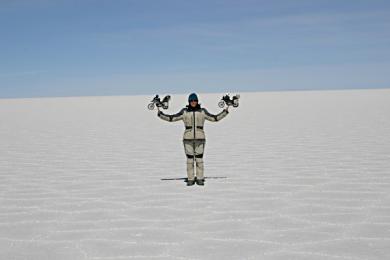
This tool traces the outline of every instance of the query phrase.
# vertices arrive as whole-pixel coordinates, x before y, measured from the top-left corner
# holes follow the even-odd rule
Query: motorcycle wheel
[[[224,108],[225,104],[225,102],[224,101],[220,101],[218,104],[218,105],[220,108]]]
[[[150,110],[154,110],[155,105],[153,104],[155,103],[152,103],[148,104],[148,109]]]

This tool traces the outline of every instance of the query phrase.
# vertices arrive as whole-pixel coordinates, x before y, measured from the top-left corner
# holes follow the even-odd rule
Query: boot
[[[204,184],[204,179],[197,179],[196,182],[197,185],[203,186]]]

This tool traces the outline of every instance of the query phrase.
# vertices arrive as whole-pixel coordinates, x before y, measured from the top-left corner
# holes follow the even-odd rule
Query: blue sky
[[[159,93],[218,92],[311,89],[390,88],[390,2],[375,0],[360,1],[320,0],[269,1],[241,0],[200,0],[194,1],[174,0],[0,0],[0,98],[17,97],[154,94]]]

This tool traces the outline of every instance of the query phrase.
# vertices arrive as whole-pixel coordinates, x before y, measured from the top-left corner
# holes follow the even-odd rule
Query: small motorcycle
[[[231,99],[228,93],[222,97],[220,103],[219,101],[218,105],[220,108],[224,108],[226,106],[224,105],[231,106],[235,107],[235,108],[239,106],[239,102],[240,96],[239,94],[234,95]]]
[[[164,109],[168,109],[169,105],[169,102],[171,98],[170,95],[166,95],[162,100],[160,99],[159,95],[156,95],[148,105],[148,109],[150,110],[154,110],[155,106],[160,107],[162,107]]]

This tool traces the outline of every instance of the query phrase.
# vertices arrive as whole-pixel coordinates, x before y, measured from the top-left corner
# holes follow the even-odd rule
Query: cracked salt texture
[[[379,260],[390,259],[390,89],[380,90],[319,91],[248,93],[241,94],[241,106],[233,110],[222,122],[206,124],[205,175],[227,177],[220,179],[208,179],[204,187],[187,187],[179,180],[161,182],[161,178],[185,177],[185,158],[181,140],[183,126],[180,122],[169,124],[158,119],[155,112],[147,111],[149,96],[22,99],[0,99],[0,259],[114,259],[317,259]],[[202,104],[211,112],[218,112],[217,102],[220,96],[213,94],[200,95]],[[173,95],[170,113],[177,112],[186,101],[186,95]]]

